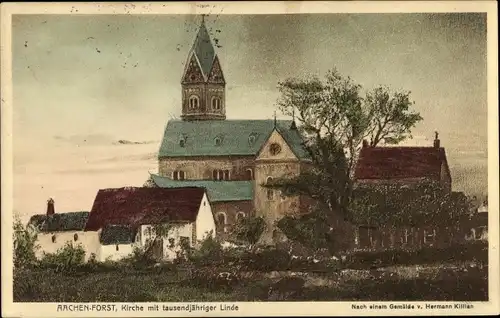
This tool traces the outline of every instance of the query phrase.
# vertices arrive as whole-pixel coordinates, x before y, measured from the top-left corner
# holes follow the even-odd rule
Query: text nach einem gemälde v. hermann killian
[[[357,303],[351,305],[351,309],[358,310],[420,310],[432,310],[447,309],[445,310],[456,309],[458,310],[463,309],[473,309],[475,305],[468,303],[453,303],[433,304],[429,303],[423,304],[410,304],[412,303],[404,304],[361,304]]]
[[[188,304],[178,305],[170,304],[166,305],[154,304],[150,305],[128,304],[119,304],[121,305],[113,304],[57,304],[57,312],[85,312],[83,311],[92,312],[157,312],[161,311],[166,312],[203,312],[224,311],[228,312],[233,311],[238,311],[239,307],[234,304],[221,303],[217,305],[211,304]]]

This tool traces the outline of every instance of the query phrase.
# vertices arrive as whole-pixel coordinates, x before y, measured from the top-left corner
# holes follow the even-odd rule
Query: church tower
[[[205,25],[204,16],[202,16],[202,21],[192,48],[189,52],[181,82],[182,88],[182,113],[181,118],[186,121],[201,120],[223,120],[226,118],[225,111],[225,81],[219,60],[213,46],[207,29]]]

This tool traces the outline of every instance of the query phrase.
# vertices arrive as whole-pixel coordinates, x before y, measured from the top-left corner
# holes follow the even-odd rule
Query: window
[[[408,229],[404,229],[404,230],[401,234],[400,241],[401,239],[401,244],[408,244],[408,242],[409,234]]]
[[[212,109],[216,110],[220,110],[221,108],[221,99],[218,97],[212,97],[211,104],[212,102]]]
[[[220,137],[216,137],[214,140],[215,144],[215,146],[221,146],[222,142],[222,139]]]
[[[76,232],[74,235],[74,241],[77,241],[78,239],[78,235]]]
[[[185,139],[183,138],[182,137],[179,141],[179,146],[181,147],[185,147]]]
[[[273,143],[272,145],[271,143],[269,150],[271,154],[272,155],[274,156],[280,153],[281,151],[281,146],[279,144],[275,143]]]
[[[221,232],[226,232],[226,214],[223,212],[218,212],[217,215],[217,223],[218,231]]]
[[[51,238],[53,243],[57,242],[56,241],[56,236],[54,235],[53,234],[52,238]]]
[[[269,200],[273,200],[274,198],[274,190],[270,188],[266,188],[267,194],[267,199]],[[272,177],[268,177],[266,180],[266,184],[268,185],[272,183],[273,179]]]
[[[486,226],[481,226],[480,228],[479,226],[475,232],[475,239],[480,240],[485,238],[487,233],[487,229]]]
[[[197,109],[199,105],[199,100],[198,96],[194,95],[193,95],[189,97],[189,109],[194,110],[192,109]]]
[[[246,217],[244,216],[246,216],[244,212],[241,211],[237,213],[236,216],[236,221],[240,221],[242,219]]]
[[[175,170],[177,171],[173,171],[173,177],[171,177],[175,180],[185,180],[185,172],[181,170]]]
[[[151,237],[152,232],[150,227],[146,227],[145,231],[145,235],[146,239],[152,238]]]
[[[256,139],[256,136],[253,132],[248,138],[249,144],[251,145],[255,143]]]
[[[173,238],[169,238],[168,240],[169,244],[169,248],[173,248],[175,245],[175,239]]]
[[[116,247],[116,251],[119,251],[119,245],[117,243]]]
[[[247,168],[249,169],[246,169],[246,179],[249,180],[253,180],[253,170],[251,168]]]
[[[215,169],[217,170],[213,170],[213,179],[218,181],[225,180],[230,180],[230,174],[229,170],[225,170]]]
[[[436,235],[436,233],[435,229],[433,230],[424,230],[424,244],[430,244],[434,243]]]
[[[190,241],[189,237],[187,237],[181,236],[180,239],[179,243],[181,247],[189,247],[190,245]]]

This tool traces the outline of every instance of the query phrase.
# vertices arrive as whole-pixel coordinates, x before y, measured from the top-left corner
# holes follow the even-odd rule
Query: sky
[[[13,82],[14,212],[24,218],[37,213],[44,213],[47,199],[53,196],[58,212],[90,210],[97,191],[102,188],[142,185],[150,172],[156,172],[158,151],[164,128],[169,119],[180,117],[180,80],[188,53],[202,18],[191,15],[14,15],[12,19],[13,45]],[[226,80],[226,106],[228,119],[272,118],[278,96],[277,83],[289,77],[324,76],[327,71],[334,68],[369,90],[384,84],[395,90],[410,90],[415,109],[425,119],[413,129],[414,139],[403,144],[408,145],[430,146],[436,129],[446,150],[452,175],[454,190],[479,195],[487,194],[487,105],[486,14],[399,14],[382,14],[208,15],[205,22],[221,47],[216,49]],[[141,144],[119,144],[117,140],[130,140]]]

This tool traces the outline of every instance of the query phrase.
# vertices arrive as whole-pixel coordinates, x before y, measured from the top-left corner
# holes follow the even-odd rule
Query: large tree
[[[304,139],[304,146],[312,161],[309,169],[294,179],[279,179],[272,186],[282,189],[287,196],[299,194],[308,196],[316,202],[308,221],[308,225],[321,224],[325,217],[333,226],[339,219],[355,223],[358,216],[353,212],[353,177],[355,164],[364,139],[372,146],[384,144],[396,144],[411,137],[411,130],[423,117],[412,109],[414,102],[410,99],[410,91],[394,91],[383,85],[364,93],[362,87],[351,78],[341,75],[335,68],[327,73],[323,81],[317,77],[303,78],[290,78],[278,84],[280,94],[278,105],[285,115],[293,116]],[[332,239],[340,250],[347,247],[342,237],[346,238],[348,229],[337,227],[333,234],[336,238]],[[315,236],[323,238],[317,242],[332,241],[330,228],[322,226],[314,228]],[[287,219],[287,228],[302,231],[303,218]],[[307,232],[312,233],[310,228]],[[300,237],[305,235],[294,235]]]
[[[290,78],[278,84],[280,94],[278,105],[283,113],[294,117],[304,139],[304,146],[312,160],[311,168],[293,180],[278,180],[273,186],[281,188],[288,194],[302,194],[312,197],[319,205],[318,211],[334,212],[348,220],[352,220],[352,215],[349,211],[353,187],[353,169],[363,140],[368,140],[371,146],[382,144],[396,144],[411,137],[411,129],[423,118],[411,108],[414,104],[408,91],[391,91],[388,87],[380,86],[363,95],[362,87],[349,77],[344,77],[335,69],[327,73],[324,82],[317,77],[307,78]]]

